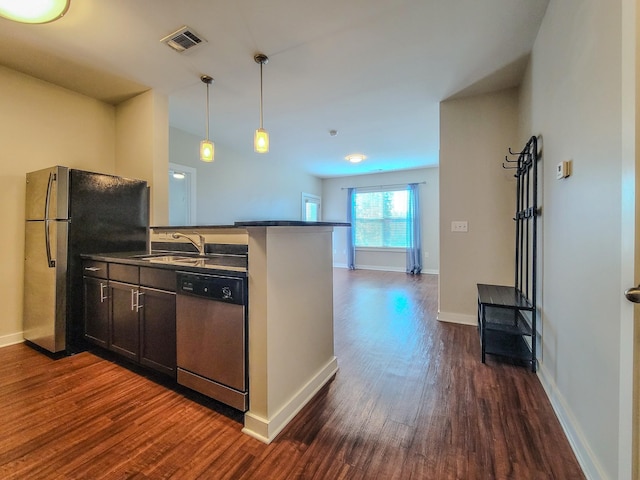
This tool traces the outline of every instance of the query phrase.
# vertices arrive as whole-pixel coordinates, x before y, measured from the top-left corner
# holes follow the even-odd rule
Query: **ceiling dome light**
[[[365,155],[361,154],[350,154],[345,157],[346,160],[352,163],[359,163],[366,159],[367,158]]]
[[[55,21],[65,15],[69,7],[70,0],[22,0],[18,1],[12,0],[0,0],[0,16],[20,23],[39,24]]]

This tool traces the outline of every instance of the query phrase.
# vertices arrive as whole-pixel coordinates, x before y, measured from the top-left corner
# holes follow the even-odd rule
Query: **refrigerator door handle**
[[[56,260],[52,259],[51,250],[51,243],[49,225],[50,220],[49,217],[49,212],[50,200],[52,189],[53,182],[55,181],[56,177],[55,173],[51,172],[49,176],[45,201],[44,221],[46,250],[47,256],[48,264],[50,268],[54,268],[56,265]]]

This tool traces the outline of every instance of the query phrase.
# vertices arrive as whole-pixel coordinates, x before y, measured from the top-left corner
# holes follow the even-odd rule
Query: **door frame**
[[[189,200],[189,220],[188,224],[192,225],[196,225],[196,216],[197,194],[196,190],[197,180],[197,169],[192,167],[175,163],[169,162],[168,174],[171,175],[173,171],[188,173],[189,183],[190,181],[189,190],[190,197]],[[169,205],[171,201],[170,188],[168,188],[168,196],[167,194]]]
[[[618,457],[618,478],[631,478],[640,480],[640,367],[640,328],[635,327],[640,323],[640,305],[631,303],[626,300],[622,292],[629,287],[640,284],[640,195],[637,190],[640,185],[640,104],[640,77],[638,56],[640,52],[639,44],[640,20],[640,0],[622,0],[621,6],[622,60],[621,153],[621,273],[620,346],[619,359],[620,365],[619,394]]]

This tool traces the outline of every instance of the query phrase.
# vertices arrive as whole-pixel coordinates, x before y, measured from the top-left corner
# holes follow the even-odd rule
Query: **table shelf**
[[[498,356],[529,365],[534,372],[536,368],[535,349],[533,348],[535,340],[535,313],[534,306],[514,287],[495,285],[478,284],[478,327],[480,335],[482,354],[482,360],[484,364],[487,354]]]

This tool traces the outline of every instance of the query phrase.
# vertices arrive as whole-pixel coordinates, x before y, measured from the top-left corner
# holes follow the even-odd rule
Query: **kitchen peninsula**
[[[205,236],[207,244],[247,245],[248,257],[248,349],[249,409],[245,414],[243,432],[268,444],[322,387],[334,377],[338,367],[334,352],[333,313],[332,234],[335,226],[349,226],[344,223],[285,221],[255,221],[251,222],[238,222],[230,226],[152,227],[151,242],[167,242],[174,232],[195,233]]]

